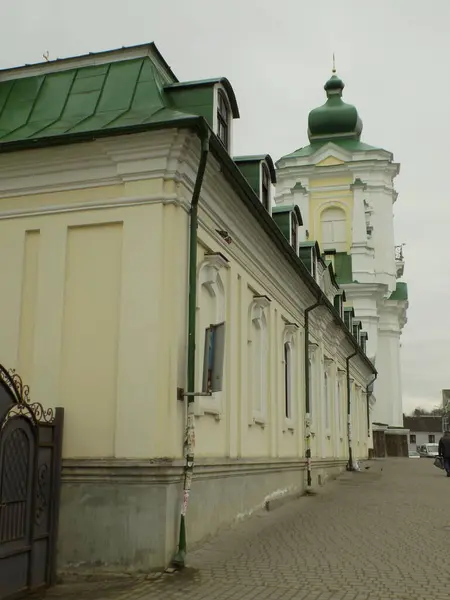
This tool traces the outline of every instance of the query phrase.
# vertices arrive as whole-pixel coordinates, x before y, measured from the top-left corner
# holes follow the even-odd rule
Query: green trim
[[[181,89],[186,88],[211,87],[217,84],[221,84],[225,90],[229,99],[233,117],[235,119],[239,118],[240,116],[237,100],[231,84],[227,78],[221,77],[219,78],[215,78],[203,80],[183,82],[178,82],[164,86],[165,90]]]

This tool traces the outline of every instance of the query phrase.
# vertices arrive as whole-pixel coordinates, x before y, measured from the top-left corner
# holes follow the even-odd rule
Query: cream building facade
[[[342,295],[331,265],[310,248],[309,262],[300,260],[304,208],[272,213],[270,194],[276,177],[270,156],[232,160],[232,125],[239,114],[232,87],[226,79],[179,83],[153,44],[0,72],[2,134],[0,140],[0,241],[1,263],[0,363],[19,372],[37,401],[65,409],[58,559],[59,569],[144,569],[167,565],[176,551],[182,512],[188,542],[199,540],[225,524],[253,513],[274,498],[289,498],[349,467],[349,444],[355,460],[367,458],[369,443],[366,389],[376,371],[364,352],[363,336],[353,334],[343,322]],[[222,390],[206,396],[183,396],[202,391],[206,328],[225,323],[224,365]],[[184,450],[196,442],[192,487],[183,498]],[[194,389],[189,389],[188,359],[193,330],[195,338]],[[196,249],[195,294],[189,284],[192,243]],[[198,229],[192,230],[193,200],[198,197]],[[319,304],[307,315],[309,334],[305,333],[305,310]],[[283,231],[282,222],[287,216],[290,230]]]

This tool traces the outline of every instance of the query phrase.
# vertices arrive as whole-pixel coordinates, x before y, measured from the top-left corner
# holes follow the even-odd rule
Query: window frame
[[[416,444],[417,442],[417,438],[416,434],[410,434],[409,438],[410,436],[409,443],[412,444]]]
[[[289,431],[293,433],[295,429],[298,401],[299,403],[297,378],[298,376],[297,354],[296,350],[297,346],[297,339],[298,325],[283,318],[284,324],[284,328],[282,340],[283,356],[282,364],[283,363],[284,412],[283,416],[284,420],[283,432]]]
[[[228,152],[230,151],[230,145],[231,135],[230,137],[231,109],[227,96],[223,89],[219,88],[217,92],[216,120],[217,124],[216,129],[216,135]]]
[[[206,335],[206,331],[212,324],[226,323],[227,317],[227,284],[228,259],[219,253],[205,254],[203,260],[198,269],[197,278],[197,297],[196,310],[197,314],[196,331],[197,342],[196,347],[196,368],[195,381],[196,391],[203,388],[203,375]],[[206,414],[213,415],[217,420],[221,419],[224,413],[224,400],[226,392],[226,379],[224,375],[223,390],[215,392],[210,396],[197,396],[194,401],[195,415],[200,418]],[[204,315],[205,308],[203,304],[204,292],[207,292],[206,296],[211,303],[208,307],[213,308],[213,314]],[[224,362],[225,360],[224,374],[228,358],[229,346],[227,342],[228,331],[226,331]]]
[[[291,343],[288,341],[284,341],[284,379],[285,417],[287,420],[292,419],[292,358]]]
[[[428,437],[428,443],[431,444],[436,443],[435,438],[436,440],[436,438],[435,434],[429,434]]]
[[[260,199],[263,206],[267,211],[267,212],[271,213],[271,188],[270,190],[271,182],[270,172],[266,163],[262,161],[261,166],[261,188]]]

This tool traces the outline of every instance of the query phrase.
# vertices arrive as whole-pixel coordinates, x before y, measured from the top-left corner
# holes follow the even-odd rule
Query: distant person
[[[439,442],[438,450],[439,456],[443,458],[444,468],[448,477],[450,477],[450,432],[446,431],[443,435]]]

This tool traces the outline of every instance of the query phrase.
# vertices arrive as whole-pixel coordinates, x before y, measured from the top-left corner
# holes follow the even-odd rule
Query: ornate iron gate
[[[28,590],[55,584],[56,548],[61,472],[61,460],[63,417],[63,408],[45,410],[40,403],[32,403],[29,398],[29,388],[23,384],[19,375],[12,371],[8,371],[0,364],[0,600]]]

